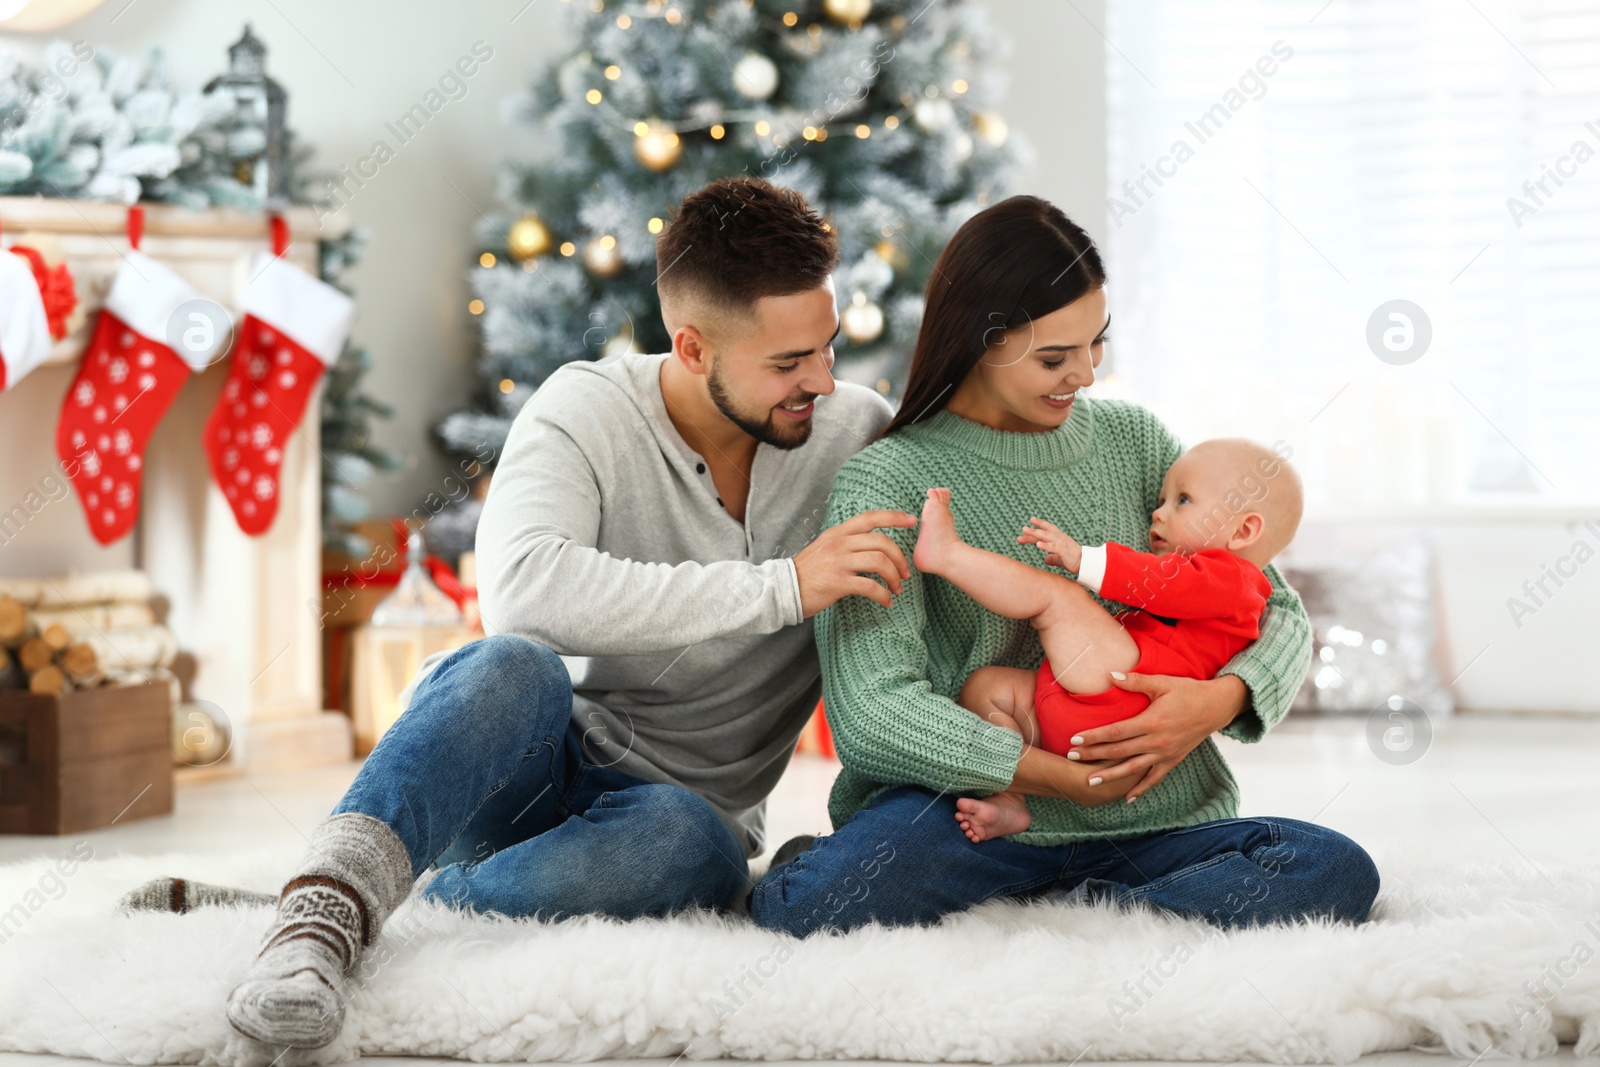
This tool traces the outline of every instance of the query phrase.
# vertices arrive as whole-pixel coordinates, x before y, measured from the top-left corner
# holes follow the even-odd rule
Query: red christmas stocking
[[[142,480],[143,454],[149,438],[190,374],[204,368],[227,337],[227,330],[187,328],[177,351],[165,342],[175,314],[184,305],[203,297],[173,271],[135,249],[129,251],[118,271],[63,406],[57,432],[56,451],[85,508],[90,530],[101,544],[108,544],[129,533],[137,519]]]
[[[43,362],[49,355],[52,341],[41,291],[29,260],[18,254],[0,251],[0,392],[10,388]]]
[[[241,305],[244,315],[226,383],[204,430],[204,444],[216,482],[225,495],[242,531],[257,536],[269,529],[278,509],[280,470],[287,441],[301,421],[315,383],[341,352],[354,316],[354,304],[347,295],[282,258],[265,253],[258,257]]]

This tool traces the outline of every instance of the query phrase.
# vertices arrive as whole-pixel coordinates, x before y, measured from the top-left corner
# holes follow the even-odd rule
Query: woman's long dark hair
[[[1052,204],[1035,196],[1013,196],[978,213],[960,227],[941,254],[926,288],[924,312],[901,407],[879,437],[887,436],[943,410],[954,390],[1003,332],[1025,325],[1064,307],[1106,283],[1102,259],[1090,236]]]

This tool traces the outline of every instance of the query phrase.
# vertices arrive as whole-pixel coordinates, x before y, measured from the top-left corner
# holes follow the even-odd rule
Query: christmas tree
[[[838,233],[842,260],[836,280],[844,335],[836,345],[836,375],[896,396],[915,339],[926,281],[943,246],[960,222],[1003,195],[1022,153],[993,107],[999,90],[999,46],[980,10],[966,0],[591,0],[571,4],[569,20],[574,47],[568,57],[538,72],[528,90],[507,101],[508,118],[542,130],[550,151],[539,163],[503,165],[497,191],[508,210],[480,222],[470,308],[479,326],[481,350],[472,404],[439,422],[436,437],[453,459],[500,452],[514,416],[544,380],[561,364],[633,351],[662,352],[670,348],[655,296],[655,238],[683,195],[718,177],[748,173],[800,191]]]

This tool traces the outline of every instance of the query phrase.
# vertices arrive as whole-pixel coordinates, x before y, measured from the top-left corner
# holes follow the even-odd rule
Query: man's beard
[[[783,450],[791,450],[806,444],[811,433],[812,418],[790,426],[779,426],[775,414],[769,409],[761,419],[742,413],[735,407],[717,362],[713,362],[707,374],[707,384],[710,397],[720,412],[749,435],[758,441]]]

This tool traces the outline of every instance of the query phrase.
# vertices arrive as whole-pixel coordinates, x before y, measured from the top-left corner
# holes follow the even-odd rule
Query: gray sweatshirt
[[[651,781],[682,784],[710,801],[753,857],[764,849],[764,800],[783,772],[822,687],[811,619],[803,619],[793,556],[821,532],[830,486],[841,464],[873,439],[893,416],[889,402],[867,387],[840,381],[831,395],[817,398],[810,440],[793,451],[757,445],[743,524],[721,506],[709,469],[678,433],[667,415],[658,377],[667,354],[633,354],[595,363],[574,361],[553,373],[516,417],[494,474],[475,539],[484,632],[525,635],[563,656],[573,677],[575,718],[584,728],[592,760]],[[427,659],[400,702],[407,705],[418,681],[448,653]]]

